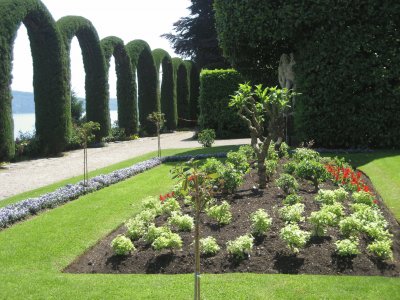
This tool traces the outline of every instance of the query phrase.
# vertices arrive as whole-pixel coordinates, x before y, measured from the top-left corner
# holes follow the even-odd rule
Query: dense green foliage
[[[188,8],[190,12],[189,16],[180,18],[177,22],[174,23],[174,33],[163,34],[163,37],[166,37],[170,42],[176,53],[192,59],[200,69],[205,68],[212,69],[229,67],[228,63],[222,56],[222,51],[218,44],[217,35],[215,27],[215,19],[213,9],[213,0],[191,0],[192,5]]]
[[[65,55],[60,34],[50,13],[40,1],[32,0],[2,0],[0,4],[0,132],[0,161],[13,158],[15,150],[13,134],[13,124],[11,104],[12,99],[10,87],[12,79],[11,73],[12,69],[13,46],[19,26],[23,23],[27,29],[30,41],[33,63],[33,79],[36,119],[36,133],[38,137],[41,152],[45,154],[55,154],[61,152],[67,144],[70,132],[70,114],[65,114],[69,106],[68,101],[67,84],[64,80],[65,66],[64,61]]]
[[[200,110],[199,121],[200,128],[214,128],[218,138],[223,138],[244,136],[248,136],[248,130],[246,125],[239,117],[234,109],[228,109],[230,97],[237,90],[238,84],[242,82],[243,80],[242,76],[236,71],[232,69],[226,70],[202,70],[200,74],[200,87],[199,106]]]
[[[138,123],[137,100],[135,96],[136,92],[135,88],[131,63],[123,42],[119,37],[110,36],[101,40],[101,44],[106,61],[107,75],[109,74],[110,60],[112,55],[114,56],[115,62],[115,69],[117,76],[117,90],[118,112],[118,126],[125,129],[125,134],[128,135],[134,134],[138,132]]]
[[[175,128],[174,124],[174,103],[173,99],[174,95],[174,85],[173,70],[172,61],[170,55],[164,50],[159,48],[152,51],[157,73],[157,96],[160,103],[161,108],[161,112],[165,114],[166,122],[165,126],[169,129]],[[160,84],[160,68],[162,68],[162,73],[161,86]]]
[[[295,115],[296,133],[299,139],[304,140],[314,139],[318,145],[328,147],[400,147],[400,124],[397,119],[400,109],[399,67],[400,61],[400,43],[399,34],[400,4],[388,0],[378,1],[294,1],[233,1],[215,0],[216,24],[220,42],[225,54],[236,68],[247,78],[276,85],[279,58],[284,53],[293,53],[295,60],[294,71],[296,78],[296,89],[302,94],[296,97]]]
[[[157,97],[157,73],[155,64],[151,50],[147,42],[140,40],[135,40],[128,43],[126,46],[127,51],[130,58],[133,72],[134,80],[137,72],[138,84],[137,82],[138,90],[138,101],[139,115],[140,129],[142,133],[155,134],[156,130],[154,124],[147,120],[147,116],[154,111],[160,111],[160,103]]]
[[[85,71],[86,107],[86,117],[87,121],[92,121],[100,124],[100,129],[96,134],[96,140],[100,141],[102,137],[108,136],[110,128],[110,120],[108,102],[108,87],[106,67],[106,62],[96,29],[90,21],[82,17],[76,16],[67,16],[57,20],[57,25],[63,37],[65,48],[67,52],[67,63],[68,67],[67,76],[67,81],[69,85],[71,76],[70,65],[70,60],[69,56],[72,38],[77,37],[82,51],[83,62]]]
[[[182,60],[178,58],[174,58],[173,61],[174,72],[174,76],[176,79],[176,97],[178,117],[178,127],[187,127],[187,122],[185,121],[189,119],[189,103],[190,99],[189,80],[187,66]]]
[[[197,124],[193,121],[197,120],[198,115],[199,111],[198,103],[199,93],[200,81],[199,70],[197,66],[196,66],[194,62],[187,60],[184,61],[184,62],[186,66],[188,74],[189,90],[189,117],[191,121],[190,125],[192,126]]]

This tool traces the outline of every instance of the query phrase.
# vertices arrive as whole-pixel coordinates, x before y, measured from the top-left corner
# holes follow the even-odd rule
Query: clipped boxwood
[[[216,130],[217,137],[221,138],[238,137],[243,137],[248,136],[249,133],[246,125],[240,118],[235,111],[229,108],[228,105],[230,98],[238,88],[239,83],[243,82],[242,76],[236,71],[232,69],[226,70],[202,70],[200,74],[200,90],[199,105],[200,109],[199,122],[200,129],[208,128],[212,128]]]
[[[57,154],[64,149],[69,139],[71,122],[67,110],[71,108],[68,102],[68,86],[65,80],[65,53],[59,31],[50,13],[41,1],[35,0],[1,0],[0,5],[0,161],[10,160],[15,155],[15,147],[13,133],[13,124],[11,103],[12,99],[11,93],[13,44],[19,27],[22,23],[26,26],[30,40],[33,63],[33,79],[36,121],[36,133],[39,139],[40,150],[44,154]]]
[[[64,43],[67,53],[67,64],[68,68],[67,77],[69,88],[71,75],[70,68],[70,60],[69,56],[72,38],[77,37],[81,48],[85,72],[86,106],[86,113],[87,121],[92,121],[100,124],[100,130],[96,132],[96,140],[100,141],[102,137],[108,136],[110,128],[110,121],[108,101],[108,85],[105,59],[96,29],[90,21],[80,16],[66,16],[58,20],[57,23],[63,37]]]
[[[159,48],[152,51],[152,52],[156,68],[157,76],[157,98],[160,103],[161,107],[161,112],[165,114],[165,118],[166,120],[165,124],[168,129],[174,129],[176,126],[174,120],[174,87],[173,68],[172,61],[170,55],[164,50]],[[162,69],[162,74],[161,89],[160,87],[160,66]]]
[[[110,36],[101,40],[101,47],[102,47],[106,62],[106,71],[108,77],[111,56],[114,56],[115,60],[115,69],[117,76],[117,91],[118,113],[118,124],[120,128],[124,128],[126,135],[130,135],[138,133],[138,117],[136,97],[134,96],[135,92],[133,81],[133,75],[131,63],[123,42],[120,38],[114,36]]]
[[[135,77],[137,72],[138,84],[137,82],[138,92],[138,105],[139,113],[140,131],[144,134],[148,134],[152,135],[156,133],[156,126],[146,118],[149,114],[156,111],[160,112],[160,103],[157,97],[157,75],[155,63],[150,47],[144,40],[135,40],[128,43],[125,47],[130,58],[133,72],[134,86],[136,86]]]
[[[199,95],[200,81],[200,75],[199,70],[194,62],[187,60],[184,61],[188,72],[189,90],[190,94],[189,105],[189,117],[191,121],[192,119],[192,126],[195,125],[194,121],[197,120],[198,115],[199,111],[198,102]]]

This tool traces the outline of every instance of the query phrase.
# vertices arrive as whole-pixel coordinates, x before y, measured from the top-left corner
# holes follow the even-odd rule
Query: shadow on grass
[[[373,152],[363,153],[324,153],[323,156],[327,156],[332,157],[336,156],[340,157],[344,157],[353,167],[357,168],[367,164],[375,160],[385,158],[396,156],[400,156],[400,150],[377,150]]]
[[[232,151],[237,151],[241,145],[230,145],[228,146],[219,146],[213,147],[201,148],[190,150],[184,150],[181,152],[177,153],[172,156],[184,156],[188,155],[209,154],[213,154]],[[176,162],[165,162],[164,165],[176,165]]]

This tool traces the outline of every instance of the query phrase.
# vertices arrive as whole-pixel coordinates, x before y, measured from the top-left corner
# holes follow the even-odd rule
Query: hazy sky
[[[82,16],[91,21],[96,29],[100,39],[112,35],[121,38],[126,44],[135,39],[141,39],[146,41],[152,49],[161,48],[165,50],[172,56],[176,56],[166,39],[160,37],[161,34],[171,32],[175,21],[189,14],[187,8],[191,4],[190,0],[98,0],[94,1],[74,0],[42,0],[56,21],[64,16],[71,15]],[[25,28],[22,24],[18,32],[14,47],[13,78],[12,89],[22,91],[33,91],[32,81],[33,77],[32,61],[28,37]],[[74,91],[81,97],[85,97],[84,82],[85,76],[79,42],[74,37],[71,48],[71,64],[72,80],[71,84]],[[112,58],[109,75],[110,97],[116,97],[116,80],[114,60]]]

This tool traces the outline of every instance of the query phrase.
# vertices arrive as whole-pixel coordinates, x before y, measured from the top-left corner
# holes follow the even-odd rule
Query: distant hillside
[[[12,103],[12,111],[14,114],[33,113],[34,113],[34,98],[33,93],[30,92],[12,91],[13,98]],[[112,98],[111,100],[110,98],[110,110],[117,110],[117,99]],[[80,98],[83,102],[85,100],[81,98]]]

